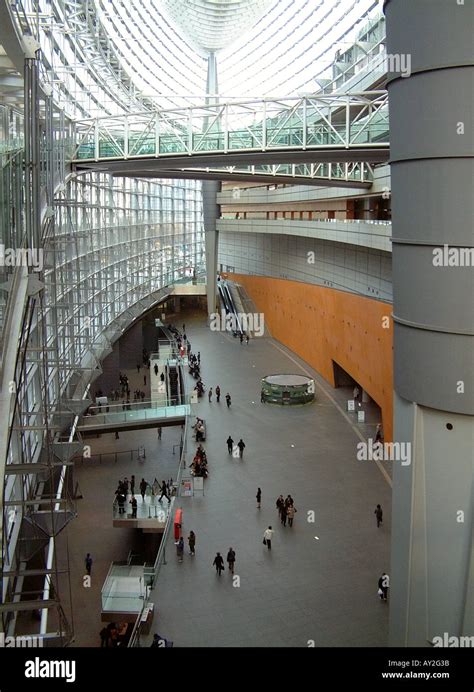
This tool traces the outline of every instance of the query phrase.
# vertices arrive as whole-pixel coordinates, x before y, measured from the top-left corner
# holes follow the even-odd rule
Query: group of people
[[[294,505],[294,500],[289,493],[286,499],[283,498],[283,494],[279,496],[276,501],[276,507],[278,511],[280,519],[282,525],[286,527],[287,520],[289,526],[292,527],[293,525],[294,516],[297,511]]]
[[[131,475],[130,481],[126,476],[123,480],[119,479],[115,494],[119,510],[119,514],[125,514],[125,507],[128,496],[131,496],[129,502],[132,511],[131,518],[136,518],[138,505],[135,495],[135,487],[136,483],[135,476]],[[155,476],[152,486],[142,477],[139,486],[140,494],[142,498],[142,502],[145,502],[145,495],[150,494],[154,497],[160,495],[158,501],[161,502],[163,497],[167,498],[169,503],[173,488],[173,478],[168,481],[162,480],[161,485]]]
[[[234,548],[230,547],[227,554],[226,560],[228,564],[229,573],[234,575],[234,570],[236,558],[236,554]],[[220,552],[217,552],[213,562],[213,566],[215,566],[217,575],[221,577],[221,574],[224,569],[224,560]]]
[[[178,561],[181,562],[183,561],[184,549],[184,538],[181,536],[175,544],[177,547],[177,553]],[[195,550],[196,538],[195,534],[193,530],[191,530],[188,539],[189,551],[189,555],[195,556]]]
[[[142,497],[142,501],[145,502],[145,495],[150,495],[154,497],[158,496],[161,492],[160,501],[165,494],[169,498],[173,491],[173,480],[172,478],[166,481],[159,482],[155,476],[153,484],[148,483],[144,478],[142,478],[139,485],[140,493]]]
[[[221,392],[221,388],[218,384],[215,388],[216,402],[220,403]],[[231,396],[229,392],[227,392],[225,398],[228,409],[229,408],[231,404]],[[212,401],[213,392],[212,388],[210,388],[208,394],[208,400],[210,404]]]
[[[137,389],[135,390],[134,391],[134,401],[140,401],[138,400],[144,401],[145,397],[145,392]]]
[[[132,518],[136,518],[137,514],[137,501],[135,497],[135,476],[132,474],[130,482],[126,476],[123,480],[119,479],[117,488],[115,494],[119,510],[119,514],[125,514],[125,505],[129,494],[132,496],[129,502],[131,504],[132,512]]]
[[[246,446],[242,439],[242,437],[237,444],[235,449],[238,449],[239,454],[239,458],[243,458],[243,456],[244,450]],[[234,451],[234,441],[230,435],[229,436],[226,441],[227,446],[228,450],[228,453],[233,455]]]
[[[196,451],[193,461],[190,467],[191,474],[194,476],[206,478],[208,477],[208,471],[207,456],[205,451],[201,444],[199,444]]]
[[[194,388],[194,389],[197,393],[198,398],[201,398],[203,395],[205,390],[205,386],[200,377],[199,378]]]
[[[121,396],[125,396],[129,397],[130,393],[129,380],[127,375],[123,375],[120,371],[119,374],[119,379],[121,390]]]
[[[189,361],[189,373],[196,379],[200,379],[200,352],[193,354],[189,349],[188,353]]]
[[[100,631],[101,648],[105,648],[121,646],[124,641],[124,637],[120,634],[116,623],[110,623]]]

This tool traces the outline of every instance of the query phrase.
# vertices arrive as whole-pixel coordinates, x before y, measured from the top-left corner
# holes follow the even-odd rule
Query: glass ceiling
[[[381,0],[255,0],[251,3],[240,0],[219,1],[220,12],[210,10],[213,0],[94,0],[100,21],[120,57],[121,65],[135,85],[137,96],[152,100],[164,109],[202,100],[205,91],[207,63],[204,48],[217,50],[219,91],[222,96],[238,98],[293,95],[316,92],[317,88],[316,77],[328,77],[337,50],[343,50],[350,45],[365,22],[380,13]],[[253,27],[248,27],[252,18],[257,20]],[[179,26],[187,23],[186,31]],[[204,25],[209,20],[209,31]]]
[[[207,54],[216,52],[231,44],[249,30],[276,0],[161,0],[161,4],[168,15],[180,28],[183,33],[198,50]]]

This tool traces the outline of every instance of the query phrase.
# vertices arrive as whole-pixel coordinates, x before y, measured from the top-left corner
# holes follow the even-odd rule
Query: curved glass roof
[[[232,44],[250,29],[271,4],[275,4],[276,0],[161,0],[161,4],[169,16],[181,29],[195,47],[207,53],[214,53]]]
[[[343,50],[351,44],[367,19],[380,13],[380,0],[228,0],[123,0],[94,0],[99,20],[120,57],[121,65],[135,85],[137,94],[156,103],[163,108],[181,106],[203,99],[206,82],[206,66],[205,50],[217,50],[219,92],[222,96],[251,97],[295,95],[302,91],[314,93],[317,89],[316,78],[328,75],[337,50]]]
[[[77,119],[99,115],[116,115],[158,107],[170,109],[203,102],[206,89],[207,51],[219,49],[217,60],[219,91],[221,98],[253,98],[290,96],[319,91],[318,79],[331,77],[335,55],[349,47],[367,20],[381,13],[379,0],[69,0],[22,0],[35,36],[42,46],[45,81],[50,81],[56,102],[64,107],[67,115]]]

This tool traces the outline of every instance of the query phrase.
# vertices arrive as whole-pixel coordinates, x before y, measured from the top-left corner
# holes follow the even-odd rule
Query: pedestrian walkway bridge
[[[147,177],[177,177],[266,180],[295,183],[295,179],[306,184],[330,184],[357,187],[370,187],[372,180],[371,163],[386,162],[389,157],[388,97],[385,90],[368,92],[226,102],[193,107],[151,111],[76,121],[75,126],[75,143],[71,162],[78,168],[95,168],[119,175]]]
[[[156,406],[150,401],[128,403],[129,409],[123,409],[124,403],[108,404],[109,412],[104,411],[104,407],[91,409],[94,411],[93,415],[83,415],[76,430],[83,436],[93,434],[100,434],[109,432],[183,425],[191,410],[190,403],[162,406]]]

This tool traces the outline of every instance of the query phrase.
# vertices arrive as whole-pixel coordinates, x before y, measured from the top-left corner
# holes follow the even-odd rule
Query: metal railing
[[[388,98],[386,90],[369,92],[261,99],[211,104],[171,110],[164,110],[82,120],[75,123],[76,146],[73,155],[73,161],[98,161],[106,159],[128,159],[182,155],[188,157],[204,153],[260,152],[289,149],[318,149],[371,147],[388,148]]]
[[[166,564],[166,546],[173,523],[173,513],[169,512],[160,545],[152,570],[149,570],[149,575],[153,574],[152,581],[150,585],[150,589],[154,588],[162,564]],[[177,490],[176,497],[178,497],[184,469],[186,465],[187,442],[188,424],[188,419],[186,419],[182,440],[182,448],[177,477]],[[141,611],[136,620],[128,645],[129,648],[140,647],[140,633],[143,614],[147,607],[147,602],[145,598]]]
[[[104,457],[106,462],[110,456],[116,464],[118,459],[122,455],[129,455],[130,460],[133,460],[135,453],[138,459],[140,456],[140,449],[133,449],[131,450],[127,450],[112,452],[105,452],[97,454],[92,455],[89,457],[84,457],[84,455],[75,455],[71,461],[77,461],[80,459],[83,463],[85,459],[94,463],[99,462],[97,463],[101,464]]]

